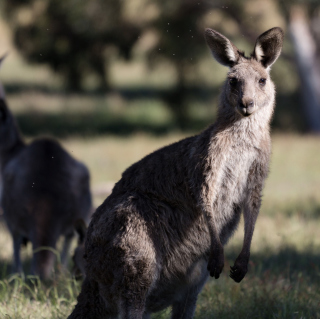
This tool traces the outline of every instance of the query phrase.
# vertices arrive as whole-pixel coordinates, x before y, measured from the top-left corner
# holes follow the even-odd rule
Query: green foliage
[[[14,39],[17,47],[28,61],[36,63],[46,63],[55,71],[62,74],[67,82],[70,89],[80,90],[83,79],[90,73],[95,75],[100,83],[100,87],[106,89],[108,86],[106,65],[108,53],[106,48],[113,47],[118,48],[119,54],[128,59],[133,45],[137,39],[140,32],[137,26],[128,21],[124,20],[122,13],[122,2],[115,0],[76,1],[72,0],[47,0],[43,1],[29,0],[16,0],[7,2],[5,7],[8,20],[14,31]]]
[[[276,0],[268,1],[258,0],[234,1],[224,0],[212,2],[205,1],[133,0],[99,0],[85,1],[63,0],[11,0],[1,5],[5,10],[3,15],[9,23],[17,49],[28,62],[47,65],[64,79],[71,89],[90,91],[95,90],[101,93],[103,89],[110,89],[126,96],[122,90],[124,86],[131,91],[152,90],[143,95],[138,95],[138,102],[145,98],[161,100],[169,110],[171,119],[169,123],[160,129],[156,126],[155,130],[165,132],[169,127],[187,130],[200,127],[199,121],[193,126],[193,112],[189,111],[191,102],[209,105],[212,99],[208,99],[203,103],[202,94],[209,95],[213,85],[216,93],[227,72],[226,68],[221,67],[212,59],[203,37],[204,27],[210,27],[222,32],[249,56],[257,36],[267,29],[279,25],[286,31],[289,2]],[[272,71],[278,94],[277,110],[275,114],[274,126],[281,130],[302,132],[308,129],[303,113],[304,110],[298,96],[299,78],[294,61],[294,52],[288,36],[286,35],[283,52]],[[310,17],[315,21],[320,12],[316,10],[317,1],[306,1],[306,7],[310,12]],[[118,131],[111,122],[111,129],[97,128],[97,133]],[[151,124],[144,124],[137,127],[152,132]],[[120,125],[131,127],[128,132],[136,130],[125,121]],[[30,75],[27,86],[31,86],[31,78],[36,77],[36,73]],[[49,79],[40,84],[46,87],[51,84]],[[206,122],[201,120],[201,125],[208,125],[209,115]],[[18,66],[22,78],[27,76]],[[77,131],[82,129],[77,118]],[[125,64],[123,57],[133,63]],[[58,121],[49,119],[50,124]],[[31,133],[37,130],[27,129]],[[39,127],[37,122],[33,128]],[[83,130],[88,131],[83,124]]]

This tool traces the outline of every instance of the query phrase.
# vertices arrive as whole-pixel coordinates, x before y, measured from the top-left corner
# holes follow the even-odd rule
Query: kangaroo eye
[[[259,83],[262,87],[263,86],[266,84],[266,79],[265,78],[261,78],[259,81]]]
[[[239,81],[235,78],[231,78],[229,79],[229,83],[231,86],[235,86],[238,82]]]

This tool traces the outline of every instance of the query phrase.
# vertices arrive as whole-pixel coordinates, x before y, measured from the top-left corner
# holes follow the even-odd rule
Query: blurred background
[[[213,309],[218,318],[319,318],[320,283],[320,168],[320,0],[217,0],[213,1],[195,0],[11,0],[0,2],[0,54],[9,53],[0,70],[0,78],[6,90],[8,103],[16,118],[23,134],[28,140],[39,135],[48,134],[58,138],[71,154],[88,165],[90,169],[95,206],[100,205],[125,168],[153,150],[191,134],[197,133],[215,120],[220,88],[228,70],[213,60],[204,40],[204,29],[209,26],[225,35],[248,56],[252,52],[256,38],[268,29],[278,25],[286,32],[283,52],[270,72],[277,89],[277,104],[272,125],[273,152],[270,173],[264,192],[263,203],[252,246],[251,269],[243,284],[236,287],[228,280],[227,263],[224,277],[204,288],[197,310],[198,317],[206,309]],[[244,235],[239,230],[226,250],[227,259],[231,264],[239,250]],[[12,249],[2,249],[0,262],[11,263]],[[0,238],[1,247],[7,247],[10,239],[3,226]],[[244,302],[244,296],[250,296],[250,301]],[[212,299],[212,294],[219,295],[218,299]]]
[[[0,41],[0,53],[10,53],[1,71],[1,78],[6,88],[11,105],[25,134],[52,133],[59,136],[74,134],[91,135],[107,133],[126,134],[138,131],[146,131],[157,134],[170,132],[174,130],[185,131],[199,130],[214,121],[219,88],[225,77],[226,69],[214,62],[205,43],[203,34],[206,27],[214,28],[228,37],[248,55],[252,52],[256,37],[271,27],[281,26],[286,34],[283,53],[271,73],[277,88],[277,108],[273,123],[274,132],[320,132],[320,4],[318,0],[297,1],[283,0],[212,1],[194,0],[92,0],[88,1],[62,0],[12,0],[1,2]]]

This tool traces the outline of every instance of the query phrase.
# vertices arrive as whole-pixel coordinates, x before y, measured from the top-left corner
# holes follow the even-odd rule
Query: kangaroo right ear
[[[238,61],[240,56],[238,50],[234,44],[224,36],[216,31],[208,28],[205,31],[205,38],[208,45],[211,50],[213,57],[221,64],[225,66],[231,67],[235,65]]]

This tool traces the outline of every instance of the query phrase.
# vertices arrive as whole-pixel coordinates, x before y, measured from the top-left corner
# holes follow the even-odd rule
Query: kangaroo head
[[[281,52],[283,40],[283,32],[280,28],[276,27],[265,32],[258,37],[253,52],[249,58],[245,56],[243,52],[239,51],[235,45],[231,41],[221,34],[211,29],[206,29],[205,34],[205,38],[214,58],[220,63],[230,68],[228,74],[223,93],[223,103],[222,107],[228,108],[228,111],[233,111],[241,117],[248,117],[257,112],[273,104],[275,92],[273,82],[271,81],[269,73],[271,65],[276,61]]]

